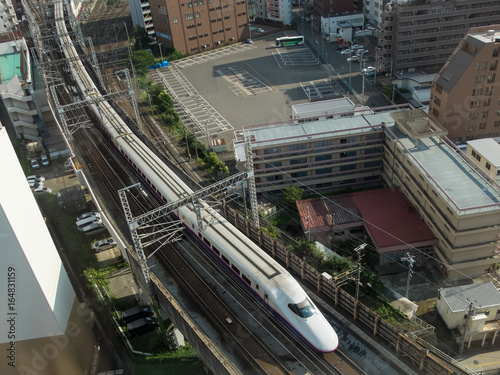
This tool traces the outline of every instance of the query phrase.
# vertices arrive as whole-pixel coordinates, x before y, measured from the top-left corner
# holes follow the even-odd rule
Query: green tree
[[[292,207],[295,206],[295,202],[302,199],[303,195],[304,189],[298,187],[294,185],[289,186],[283,190],[282,199],[287,205]]]
[[[140,77],[144,75],[149,71],[149,66],[153,64],[155,60],[154,56],[148,51],[143,50],[139,50],[132,53],[132,62],[137,73]]]
[[[295,248],[295,253],[300,257],[304,259],[311,257],[314,253],[315,249],[314,242],[307,240],[300,240]]]
[[[138,25],[136,25],[134,29],[132,34],[134,42],[134,46],[135,50],[139,50],[149,48],[149,45],[152,41],[147,32],[144,28]]]

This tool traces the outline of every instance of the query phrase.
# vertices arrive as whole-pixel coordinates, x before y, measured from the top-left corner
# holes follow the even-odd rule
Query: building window
[[[188,2],[187,4],[188,8],[191,8],[193,6],[192,2]]]
[[[488,163],[486,163],[485,167],[487,168],[485,169],[491,170],[491,165]]]
[[[437,93],[441,94],[442,92],[442,87],[438,84],[436,84],[435,89]]]
[[[486,123],[481,123],[480,122],[479,127],[480,130],[484,130],[486,127]]]
[[[473,100],[475,101],[471,101],[470,106],[471,109],[476,108],[480,107],[479,106],[479,101],[477,100]]]
[[[475,96],[482,95],[483,89],[482,87],[474,89],[473,88],[472,96]]]
[[[499,49],[500,48],[496,47],[493,49],[492,56],[493,57],[498,57],[499,55]]]
[[[490,65],[490,70],[496,70],[497,68],[498,62],[499,61],[495,60],[491,62]]]
[[[500,120],[496,120],[494,123],[494,127],[499,127],[500,125]]]
[[[200,13],[198,10],[196,13],[196,18],[200,18]]]
[[[488,62],[478,62],[476,68],[478,71],[486,69],[487,63]]]
[[[330,154],[328,155],[324,155],[316,156],[315,159],[316,162],[327,160],[332,160],[332,155]]]
[[[489,74],[488,77],[487,83],[493,83],[495,80],[495,73],[491,74]]]
[[[290,165],[303,164],[307,163],[307,158],[300,158],[298,159],[291,159],[290,161]]]
[[[482,118],[487,118],[488,116],[488,111],[482,111]]]
[[[488,99],[484,99],[483,102],[483,106],[489,106],[490,104],[491,99],[489,97]]]
[[[272,154],[281,152],[281,148],[280,147],[276,147],[274,148],[264,149],[264,154]]]
[[[481,83],[484,82],[484,75],[480,75],[482,76],[477,76],[476,75],[475,80],[476,85],[477,83]]]
[[[435,117],[439,117],[439,111],[434,108],[433,107],[432,112]]]
[[[194,18],[193,14],[186,14],[185,17],[186,20],[190,20]]]
[[[438,97],[434,97],[434,103],[438,106],[440,106],[441,102],[441,101]]]
[[[315,172],[316,175],[318,175],[330,173],[332,172],[332,168],[320,168],[322,169],[317,169]]]
[[[302,150],[307,148],[307,144],[300,144],[296,145],[293,145],[289,146],[289,151],[295,151]]]
[[[492,93],[493,87],[491,86],[487,86],[485,91],[485,95],[491,95]]]
[[[472,132],[476,130],[476,124],[469,124],[467,127],[467,131],[470,132]]]
[[[469,113],[468,118],[469,122],[471,120],[474,120],[478,118],[478,113],[476,112],[472,112],[474,113]]]

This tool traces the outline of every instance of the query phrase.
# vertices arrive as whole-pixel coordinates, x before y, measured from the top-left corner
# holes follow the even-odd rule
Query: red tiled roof
[[[404,248],[406,243],[415,246],[433,243],[435,242],[435,236],[429,228],[424,222],[418,212],[410,202],[401,192],[398,188],[386,188],[370,191],[357,193],[353,194],[353,198],[365,222],[365,227],[374,243],[379,251],[389,251],[398,248]]]
[[[383,252],[394,251],[408,248],[408,245],[415,246],[432,245],[436,240],[432,232],[424,222],[418,212],[398,188],[386,188],[361,192],[328,198],[315,198],[296,202],[303,228],[307,227],[307,207],[309,207],[310,224],[311,228],[331,227],[335,224],[339,225],[357,222],[363,220],[365,227],[378,251]]]

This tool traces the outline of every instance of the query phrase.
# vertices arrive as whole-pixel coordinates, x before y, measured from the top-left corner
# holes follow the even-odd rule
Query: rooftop
[[[431,131],[425,138],[413,139],[395,126],[390,126],[387,131],[392,132],[398,138],[397,142],[401,150],[407,154],[408,161],[415,166],[434,188],[436,193],[442,196],[442,200],[449,202],[450,208],[454,208],[457,214],[470,214],[496,210],[500,210],[500,193],[474,168],[462,158],[456,150],[442,141],[441,137],[433,136]]]
[[[486,138],[482,139],[474,140],[467,142],[470,146],[479,152],[482,156],[488,160],[488,162],[498,168],[500,168],[500,144],[492,138]]]
[[[406,198],[398,188],[386,188],[337,196],[310,199],[298,201],[297,205],[302,221],[302,226],[306,226],[307,210],[309,206],[309,220],[311,228],[332,227],[338,226],[349,227],[349,223],[361,225],[364,220],[364,225],[378,251],[383,252],[397,251],[403,249],[407,249],[409,244],[413,246],[426,246],[434,244],[436,240],[432,232],[422,220],[421,216]]]
[[[492,282],[486,282],[488,283],[474,284],[441,289],[440,293],[452,311],[455,312],[465,311],[470,303],[473,302],[475,306],[483,308],[491,306],[500,306],[500,293],[493,284]]]

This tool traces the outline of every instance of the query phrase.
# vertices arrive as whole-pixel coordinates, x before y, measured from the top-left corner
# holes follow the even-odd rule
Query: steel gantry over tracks
[[[206,197],[214,195],[224,191],[230,186],[234,185],[247,179],[252,179],[253,173],[245,171],[236,174],[197,191],[192,194],[162,206],[136,217],[133,216],[127,197],[127,193],[135,188],[142,189],[140,183],[129,186],[118,191],[123,209],[132,238],[134,248],[137,254],[145,282],[149,289],[151,296],[153,295],[151,286],[147,261],[162,245],[176,241],[180,238],[179,233],[184,229],[180,220],[171,222],[166,226],[161,226],[161,236],[150,240],[146,238],[159,234],[156,231],[140,235],[138,230],[149,228],[151,223],[163,218],[177,209],[190,203],[194,206],[197,218],[198,228],[203,228],[203,222],[200,201]],[[159,242],[161,241],[160,246],[147,257],[144,252],[144,248]],[[256,201],[251,205],[256,207]]]

